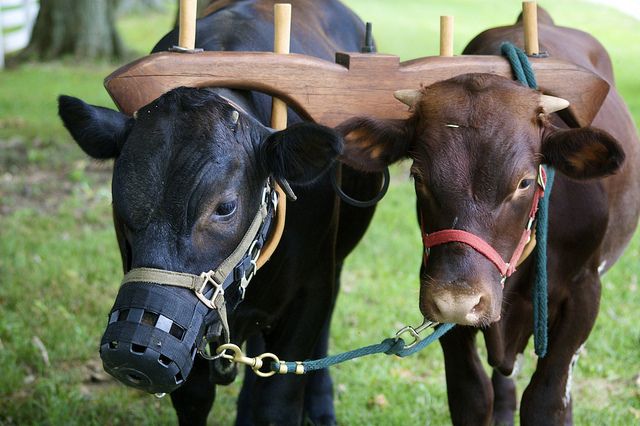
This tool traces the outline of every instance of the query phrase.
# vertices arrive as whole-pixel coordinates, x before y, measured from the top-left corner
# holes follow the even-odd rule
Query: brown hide
[[[373,117],[354,119],[340,126],[346,141],[343,162],[372,172],[406,156],[413,160],[411,171],[415,181],[419,219],[426,233],[447,229],[465,230],[485,240],[507,262],[523,230],[533,195],[531,183],[541,162],[558,169],[550,198],[548,255],[549,325],[549,348],[546,357],[540,359],[520,404],[521,424],[559,424],[572,423],[568,384],[573,356],[585,342],[597,317],[600,294],[600,275],[615,263],[628,243],[637,224],[640,207],[640,159],[637,132],[626,106],[613,86],[613,74],[608,54],[594,38],[580,31],[554,26],[550,16],[540,9],[540,46],[552,59],[565,60],[592,71],[610,83],[612,87],[591,128],[571,129],[559,118],[568,116],[544,113],[536,92],[498,75],[468,74],[425,86],[408,120],[380,120]],[[504,376],[512,372],[517,354],[523,352],[533,332],[532,287],[535,275],[533,255],[523,262],[501,290],[499,273],[490,261],[468,245],[454,242],[432,247],[421,269],[420,308],[427,318],[483,327],[489,362],[496,370],[489,381],[475,348],[475,328],[457,326],[441,339],[445,360],[449,405],[453,424],[489,424],[492,420],[512,424],[517,403],[513,381]],[[523,47],[521,24],[484,31],[465,48],[464,54],[500,55],[500,45],[507,40]],[[564,82],[568,88],[573,82],[569,79]]]
[[[541,51],[547,51],[552,58],[563,59],[591,70],[609,82],[612,87],[592,125],[608,132],[619,142],[626,157],[625,163],[616,174],[596,181],[576,181],[557,173],[551,199],[548,248],[549,298],[549,354],[540,361],[521,402],[521,422],[528,423],[544,412],[548,424],[571,423],[571,415],[566,390],[572,357],[587,338],[595,321],[599,305],[600,287],[599,275],[616,261],[629,241],[637,224],[640,207],[640,157],[637,132],[629,112],[615,88],[611,62],[603,46],[591,36],[581,31],[555,26],[549,22],[538,26]],[[498,369],[493,375],[494,410],[487,408],[476,412],[454,402],[465,398],[464,394],[458,393],[452,379],[447,381],[453,422],[465,422],[465,417],[455,413],[467,411],[476,418],[513,419],[515,397],[512,383],[500,374],[511,374],[517,353],[523,353],[532,332],[532,304],[533,261],[528,260],[506,284],[501,320],[484,331],[490,363]],[[500,44],[507,39],[523,47],[522,26],[517,25],[485,31],[470,42],[464,52],[468,54],[498,54]],[[449,341],[443,344],[445,356],[452,359],[447,367],[455,369],[456,350]],[[477,370],[477,377],[458,378],[460,386],[465,382],[487,383],[481,371]],[[561,125],[556,118],[551,119]]]
[[[609,268],[619,257],[629,241],[637,224],[640,207],[640,149],[637,131],[630,113],[613,84],[614,80],[610,58],[603,46],[591,35],[578,30],[540,23],[539,28],[540,51],[547,51],[552,58],[566,60],[591,70],[609,82],[612,86],[601,109],[591,125],[609,132],[621,145],[626,157],[625,163],[619,172],[598,182],[576,183],[558,174],[552,197],[549,254],[550,259],[580,258],[576,265],[557,279],[551,279],[550,312],[557,312],[560,304],[576,289],[565,282],[575,282],[586,268],[596,268],[606,261],[605,270]],[[464,54],[498,54],[500,44],[507,39],[523,47],[522,25],[516,25],[487,30],[474,38],[464,50]],[[585,244],[580,251],[575,241],[594,240],[599,226],[585,219],[583,224],[576,223],[576,212],[591,212],[591,216],[605,216],[615,220],[607,220],[601,240],[587,245],[587,252],[577,256],[571,256],[572,252],[585,251]],[[508,359],[503,360],[506,372],[510,370],[516,351],[521,351],[525,341],[506,342]],[[593,309],[597,310],[598,301],[593,300]],[[525,328],[530,318],[522,318]],[[512,304],[512,311],[518,310],[517,304]],[[506,332],[509,326],[506,320],[503,324]],[[557,260],[550,260],[550,269]],[[500,348],[492,348],[500,353]],[[551,270],[554,276],[559,274]],[[600,202],[593,204],[594,199]]]

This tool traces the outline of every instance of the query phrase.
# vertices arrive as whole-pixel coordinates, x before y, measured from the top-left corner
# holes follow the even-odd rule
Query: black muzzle
[[[210,341],[218,341],[222,336],[227,343],[229,339],[226,304],[228,299],[232,310],[244,297],[244,292],[257,269],[258,259],[277,209],[278,194],[267,178],[263,192],[261,205],[238,247],[215,269],[199,275],[144,267],[134,268],[125,274],[114,305],[109,315],[109,321],[101,341],[100,352],[104,368],[110,374],[125,384],[152,393],[168,393],[181,386],[190,373],[196,353]],[[212,327],[217,320],[219,327]],[[206,339],[202,338],[208,328]]]
[[[169,393],[183,384],[191,369],[205,329],[205,317],[210,311],[192,292],[186,289],[150,283],[128,283],[121,287],[109,316],[109,321],[101,342],[100,353],[105,371],[127,385],[152,393]]]

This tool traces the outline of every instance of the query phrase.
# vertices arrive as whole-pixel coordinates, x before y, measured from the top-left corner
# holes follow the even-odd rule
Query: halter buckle
[[[210,271],[201,273],[200,277],[203,281],[199,287],[194,289],[196,296],[210,309],[214,310],[219,308],[215,305],[215,301],[219,295],[224,295],[224,290],[222,286],[216,282],[213,278],[214,271]],[[215,289],[211,299],[207,299],[204,294],[204,290],[207,284],[211,284]]]
[[[272,190],[271,193],[271,202],[273,207],[274,215],[277,210],[279,200],[278,197],[278,193],[276,190]]]
[[[546,189],[546,179],[544,178],[545,174],[544,173],[542,164],[541,163],[538,167],[537,183],[541,188],[544,192]]]
[[[526,226],[525,230],[531,230],[532,228],[533,223],[535,219],[535,216],[530,216]]]
[[[250,270],[248,276],[244,273],[242,275],[240,285],[240,293],[241,300],[244,300],[246,289],[252,279],[255,275],[257,270],[257,265],[256,260],[253,259],[250,261],[251,265]],[[259,254],[259,249],[258,252]]]
[[[269,195],[271,191],[271,186],[270,188],[269,180],[267,180],[263,189],[261,200],[261,205],[265,205],[269,200]]]

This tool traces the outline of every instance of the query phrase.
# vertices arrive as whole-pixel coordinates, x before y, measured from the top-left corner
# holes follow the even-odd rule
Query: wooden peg
[[[375,50],[373,42],[372,31],[372,23],[370,22],[366,22],[365,27],[365,37],[364,44],[361,49],[361,53],[374,53]]]
[[[197,0],[180,0],[179,21],[179,47],[188,50],[195,50],[196,21],[197,7]]]
[[[278,3],[274,5],[274,52],[280,54],[289,54],[290,50],[291,11],[291,4]],[[274,97],[272,103],[271,127],[277,130],[281,130],[287,127],[287,105],[281,100]]]
[[[522,3],[523,9],[523,21],[524,33],[525,53],[530,56],[539,54],[538,32],[537,21],[537,3],[534,1],[525,1]]]
[[[440,56],[447,57],[453,57],[453,42],[454,20],[454,16],[440,16]]]
[[[274,52],[278,54],[290,54],[291,13],[291,4],[281,3],[274,4]],[[287,196],[281,187],[279,183],[275,183],[275,188],[278,193],[278,204],[275,230],[263,248],[257,263],[257,269],[261,268],[269,259],[277,247],[281,238],[285,224]],[[287,128],[287,104],[277,97],[272,97],[272,104],[271,127],[277,130],[281,130]]]

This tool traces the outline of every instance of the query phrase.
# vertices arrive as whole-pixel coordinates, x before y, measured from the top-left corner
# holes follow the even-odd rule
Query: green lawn
[[[28,64],[0,73],[0,425],[49,424],[174,424],[174,415],[168,398],[160,400],[106,380],[96,350],[122,271],[111,223],[109,178],[111,164],[88,161],[67,135],[56,115],[55,97],[64,92],[97,104],[113,106],[102,86],[102,79],[119,64],[77,65],[72,59],[45,65]],[[419,324],[417,271],[420,260],[420,239],[414,216],[414,194],[404,164],[393,169],[394,179],[388,195],[381,203],[368,234],[347,262],[332,332],[332,353],[380,341],[405,324]],[[640,423],[640,327],[638,276],[640,269],[640,238],[637,234],[622,260],[604,278],[600,316],[574,374],[574,422],[579,425],[627,425]],[[333,367],[339,422],[346,425],[449,424],[441,350],[435,345],[408,359],[377,356]],[[456,0],[379,2],[352,0],[348,2],[363,19],[374,22],[374,33],[381,52],[398,54],[404,59],[436,54],[438,15],[456,15],[456,53],[481,29],[513,22],[521,2],[503,0],[490,2]],[[541,1],[559,24],[588,30],[603,42],[611,54],[620,91],[640,124],[640,23],[601,6],[569,0]],[[174,16],[172,11],[124,18],[118,23],[126,42],[139,55],[149,50],[171,24]],[[240,381],[221,389],[209,424],[231,425]],[[530,348],[517,383],[521,392],[536,361]]]

